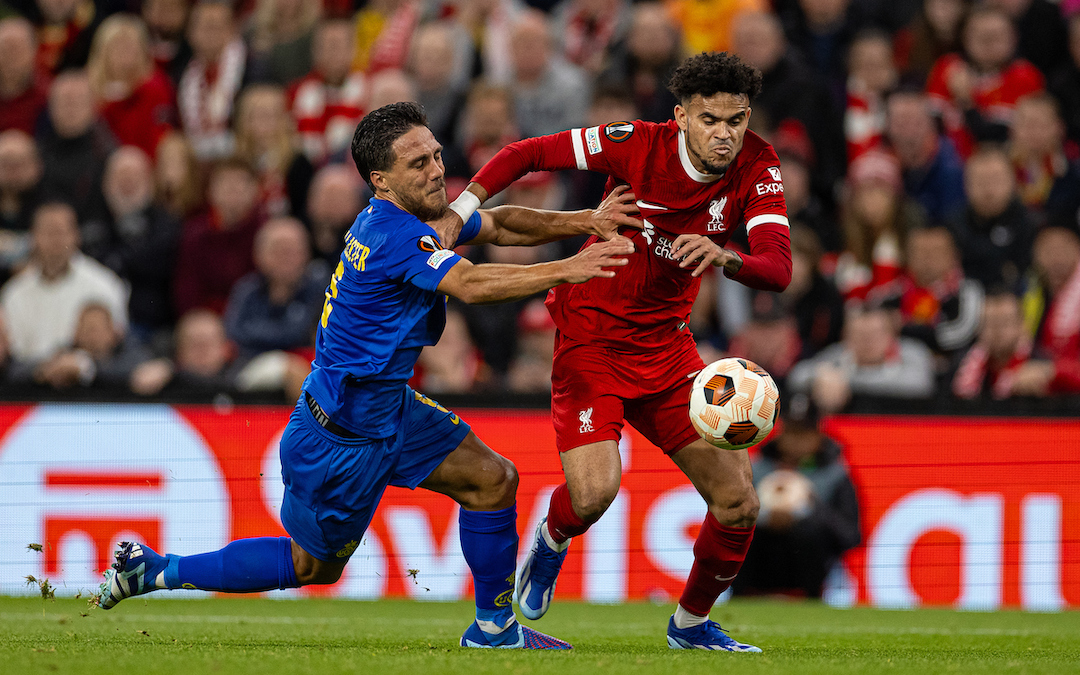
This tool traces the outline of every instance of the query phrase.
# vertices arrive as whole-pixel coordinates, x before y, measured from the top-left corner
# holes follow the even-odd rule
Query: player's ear
[[[370,176],[371,184],[376,191],[390,191],[390,188],[381,171],[371,171]]]
[[[686,132],[687,128],[687,116],[685,108],[681,104],[677,104],[674,108],[674,118],[680,131]]]

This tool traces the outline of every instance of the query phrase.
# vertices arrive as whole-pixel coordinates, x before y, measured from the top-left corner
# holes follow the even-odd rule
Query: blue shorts
[[[395,436],[385,439],[351,439],[335,435],[318,424],[301,396],[280,441],[280,455],[285,493],[281,509],[282,525],[299,546],[316,558],[327,561],[348,559],[359,544],[387,485],[415,489],[461,443],[471,428],[455,414],[406,386],[403,402],[402,424]]]

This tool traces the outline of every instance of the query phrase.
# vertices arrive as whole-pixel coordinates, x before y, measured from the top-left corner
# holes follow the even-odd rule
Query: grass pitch
[[[276,600],[260,598],[185,600],[132,598],[111,611],[87,610],[85,600],[0,599],[0,673],[102,673],[195,675],[205,673],[276,675],[361,673],[365,675],[446,673],[587,674],[622,672],[689,675],[699,673],[919,673],[1080,673],[1080,614],[970,613],[929,610],[891,612],[866,609],[835,610],[817,604],[774,601],[738,601],[716,608],[712,614],[739,639],[761,646],[764,655],[674,651],[666,648],[665,625],[672,607],[643,604],[604,607],[558,602],[537,628],[575,643],[573,652],[532,652],[469,650],[455,646],[472,615],[471,605],[394,601]]]

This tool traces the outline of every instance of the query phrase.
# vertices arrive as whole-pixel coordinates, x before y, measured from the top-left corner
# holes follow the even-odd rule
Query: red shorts
[[[556,336],[552,380],[552,414],[558,450],[562,452],[584,445],[607,440],[619,441],[624,419],[669,456],[700,437],[689,420],[688,405],[693,378],[704,366],[692,338],[688,335],[663,349],[642,353],[621,352],[602,346],[578,342],[560,334]]]

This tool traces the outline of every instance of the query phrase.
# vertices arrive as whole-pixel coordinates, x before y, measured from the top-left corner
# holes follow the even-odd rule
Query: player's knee
[[[615,484],[614,486],[604,485],[591,487],[571,493],[572,504],[575,512],[583,521],[590,524],[598,521],[614,500],[618,493],[619,485]]]
[[[717,503],[710,503],[710,510],[719,523],[730,527],[750,527],[755,524],[759,510],[759,502],[755,491],[751,488],[737,495]]]
[[[464,491],[457,500],[466,509],[483,511],[507,508],[515,503],[519,479],[516,467],[511,461],[498,455],[494,455],[485,461],[477,469],[473,477],[473,489]]]
[[[344,570],[344,563],[339,564],[321,561],[302,551],[298,556],[294,550],[293,560],[295,576],[299,586],[333,584],[339,580]]]

